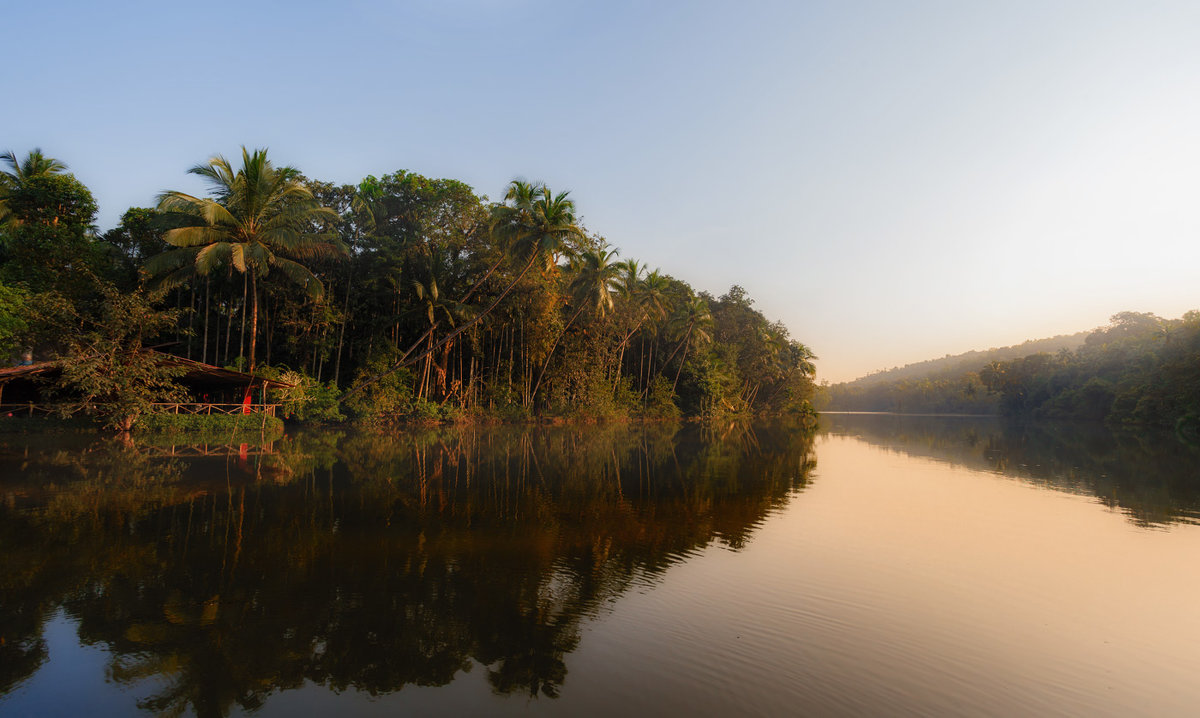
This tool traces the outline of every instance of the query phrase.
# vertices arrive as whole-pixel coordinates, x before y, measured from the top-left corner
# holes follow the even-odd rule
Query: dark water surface
[[[1006,426],[989,419],[826,415],[816,436],[788,426],[475,428],[397,433],[310,432],[261,446],[123,445],[67,435],[0,435],[0,715],[416,715],[552,713],[566,715],[1198,715],[1200,705],[1200,452],[1168,435],[1114,435],[1100,428]]]

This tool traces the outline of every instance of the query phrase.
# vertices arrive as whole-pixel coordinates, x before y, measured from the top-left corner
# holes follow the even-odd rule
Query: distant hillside
[[[939,413],[994,414],[1000,411],[999,395],[989,390],[980,376],[980,371],[994,362],[1006,362],[1038,354],[1056,355],[1063,350],[1073,352],[1082,347],[1091,332],[1028,341],[1018,345],[971,352],[912,364],[875,373],[850,382],[831,385],[822,389],[818,402],[822,410],[839,411],[882,411],[908,413]]]
[[[885,383],[901,381],[955,377],[966,372],[976,371],[994,361],[1006,361],[1040,353],[1055,354],[1064,349],[1073,351],[1083,345],[1091,330],[1072,334],[1027,341],[1021,344],[1007,347],[976,350],[957,355],[928,360],[873,373],[838,386],[863,388]]]

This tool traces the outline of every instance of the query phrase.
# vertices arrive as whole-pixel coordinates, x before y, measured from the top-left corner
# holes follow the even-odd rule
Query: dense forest
[[[573,197],[537,183],[513,181],[495,203],[462,182],[399,171],[346,186],[307,178],[297,168],[275,165],[264,150],[243,150],[236,162],[218,156],[187,171],[209,183],[207,197],[166,189],[151,208],[129,208],[115,229],[95,229],[96,202],[64,164],[35,150],[22,159],[9,151],[0,174],[0,357],[61,361],[64,376],[53,392],[92,398],[88,406],[118,406],[117,414],[136,413],[172,391],[169,373],[159,362],[138,360],[143,346],[296,384],[284,398],[291,417],[306,420],[387,420],[526,419],[539,416],[595,418],[811,414],[815,356],[780,323],[767,320],[740,286],[717,297],[628,257],[580,223]]]
[[[1054,354],[1064,350],[1073,350],[1083,345],[1089,332],[1078,333],[1027,341],[1022,344],[952,355],[876,372],[852,381],[828,386],[823,391],[820,401],[825,409],[841,411],[882,411],[904,413],[944,413],[993,414],[999,411],[998,397],[985,386],[979,376],[979,370],[993,362],[1017,359],[1040,353]]]
[[[1012,415],[1029,415],[1050,418],[1078,418],[1130,424],[1175,425],[1193,432],[1200,427],[1200,312],[1192,311],[1177,320],[1167,320],[1148,313],[1123,312],[1113,316],[1110,324],[1089,334],[1083,346],[1074,352],[1061,352],[1055,355],[1040,354],[1005,362],[994,362],[979,373],[986,385],[998,395],[1002,412]]]
[[[1007,416],[1098,421],[1119,424],[1172,426],[1183,432],[1200,436],[1200,312],[1192,311],[1173,321],[1149,313],[1123,312],[1114,315],[1108,325],[1088,333],[1076,349],[1061,348],[1053,354],[1044,351],[1006,360],[994,359],[962,373],[863,385],[856,383],[825,388],[825,407],[838,410],[930,412],[997,413]]]

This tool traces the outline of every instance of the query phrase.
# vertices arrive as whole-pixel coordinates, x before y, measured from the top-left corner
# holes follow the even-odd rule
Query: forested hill
[[[1063,351],[1072,352],[1083,346],[1089,332],[1027,341],[1019,345],[975,351],[929,360],[878,372],[855,380],[826,387],[819,398],[823,409],[834,411],[882,411],[916,413],[949,413],[992,414],[1000,412],[999,397],[986,386],[980,375],[980,371],[994,363],[1005,362],[1041,354],[1056,355]]]
[[[1026,341],[1018,345],[984,350],[975,350],[956,355],[948,355],[942,358],[928,360],[876,372],[839,385],[853,387],[865,387],[898,381],[943,378],[960,375],[970,371],[976,371],[994,361],[1006,361],[1040,353],[1055,354],[1064,349],[1073,351],[1083,345],[1090,331],[1084,331],[1073,334]]]
[[[1115,424],[1173,427],[1182,439],[1200,444],[1200,311],[1191,311],[1176,319],[1165,319],[1152,314],[1126,311],[1113,315],[1108,325],[1086,333],[1032,342],[999,350],[972,353],[914,365],[843,384],[826,387],[822,398],[826,410],[883,411],[910,413],[992,413],[1015,417],[1099,421]]]

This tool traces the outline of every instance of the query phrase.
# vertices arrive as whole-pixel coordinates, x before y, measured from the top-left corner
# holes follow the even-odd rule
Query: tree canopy
[[[9,220],[1,231],[0,280],[8,287],[3,306],[9,351],[24,343],[40,358],[70,356],[72,344],[38,321],[21,323],[19,307],[65,301],[78,316],[99,318],[114,296],[150,297],[165,322],[148,322],[140,341],[193,360],[296,377],[306,395],[344,407],[296,409],[295,415],[356,418],[368,421],[490,419],[528,419],[536,416],[621,417],[721,416],[789,412],[812,415],[813,353],[757,311],[739,286],[717,300],[665,272],[629,258],[582,224],[573,194],[538,183],[515,179],[493,203],[459,180],[430,178],[404,169],[345,185],[306,178],[297,168],[275,164],[266,151],[243,149],[236,163],[218,155],[186,171],[209,184],[205,197],[169,189],[159,195],[155,208],[129,208],[118,226],[100,234],[94,228],[95,202],[63,164],[36,151],[22,162],[10,154],[2,191]]]

